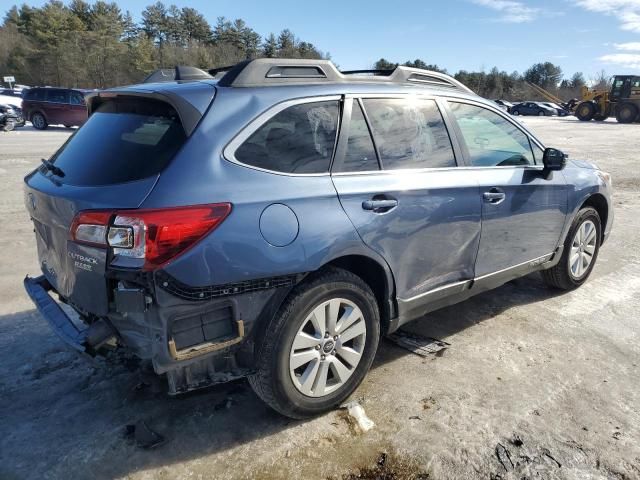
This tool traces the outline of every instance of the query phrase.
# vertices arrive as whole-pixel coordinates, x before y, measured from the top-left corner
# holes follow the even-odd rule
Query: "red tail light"
[[[208,233],[214,229],[227,217],[231,210],[231,204],[227,203],[160,209],[108,211],[90,211],[78,213],[71,227],[71,238],[78,242],[104,247],[111,246],[114,254],[135,258],[144,259],[143,270],[153,270],[190,248]]]

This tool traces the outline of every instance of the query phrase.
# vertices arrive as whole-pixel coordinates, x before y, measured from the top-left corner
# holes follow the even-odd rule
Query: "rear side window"
[[[451,110],[460,128],[471,162],[475,166],[510,166],[533,165],[535,162],[528,137],[524,132],[500,115],[482,107],[462,103],[450,102]]]
[[[364,107],[372,127],[374,139],[380,155],[383,169],[387,170],[404,169],[439,168],[456,166],[455,158],[450,139],[442,118],[435,101],[431,100],[409,99],[364,99]]]
[[[116,99],[102,103],[86,122],[58,151],[51,160],[65,173],[60,179],[64,183],[87,186],[115,184],[137,180],[158,174],[169,162],[186,141],[186,135],[175,110],[165,103],[150,100],[132,99]]]
[[[54,89],[50,89],[46,91],[46,99],[48,102],[59,103],[69,103],[69,90]]]
[[[376,153],[372,138],[360,105],[358,101],[354,100],[352,106],[352,110],[349,128],[347,146],[342,165],[338,171],[345,172],[351,172],[374,171],[379,169]]]
[[[328,171],[334,148],[339,114],[339,102],[331,101],[307,103],[291,106],[273,116],[255,131],[235,152],[235,158],[244,164],[276,172],[306,174],[313,173],[323,173]]]

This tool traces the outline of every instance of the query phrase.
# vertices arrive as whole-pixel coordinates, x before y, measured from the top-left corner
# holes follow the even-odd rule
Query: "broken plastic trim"
[[[237,336],[221,342],[208,342],[197,345],[191,346],[181,350],[177,350],[174,339],[170,339],[168,343],[170,355],[176,360],[185,360],[200,356],[214,351],[218,351],[239,343],[244,339],[245,335],[244,324],[242,320],[237,320],[236,322]]]
[[[291,287],[297,283],[299,276],[297,274],[263,278],[232,283],[227,284],[202,287],[192,287],[182,283],[164,271],[161,270],[156,273],[156,282],[162,289],[175,296],[186,300],[197,301],[207,300],[220,297],[247,293],[274,288]]]

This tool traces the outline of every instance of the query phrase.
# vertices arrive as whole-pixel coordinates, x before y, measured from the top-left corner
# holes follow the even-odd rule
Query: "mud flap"
[[[48,293],[53,288],[45,276],[34,278],[26,276],[24,280],[24,286],[27,293],[36,306],[38,310],[58,336],[68,345],[79,352],[94,356],[96,348],[106,339],[113,336],[115,332],[103,322],[97,322],[85,329],[79,329],[57,303]]]

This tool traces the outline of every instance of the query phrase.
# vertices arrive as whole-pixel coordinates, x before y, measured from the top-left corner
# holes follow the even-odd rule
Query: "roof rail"
[[[226,74],[219,80],[218,85],[230,87],[254,87],[279,85],[365,81],[428,85],[444,88],[450,88],[473,94],[474,92],[463,84],[452,77],[443,73],[408,67],[399,66],[392,70],[355,70],[340,72],[330,60],[302,59],[260,58],[239,63],[232,67],[225,67],[221,69],[212,69],[208,72],[214,75],[226,70]]]

